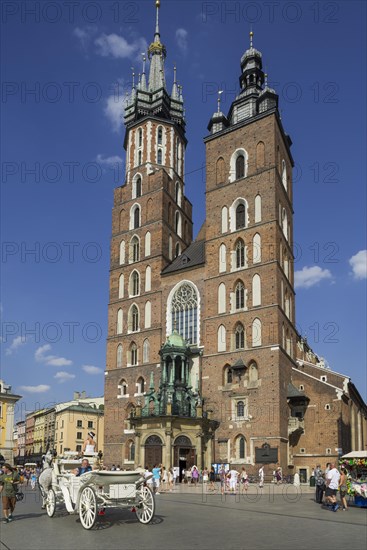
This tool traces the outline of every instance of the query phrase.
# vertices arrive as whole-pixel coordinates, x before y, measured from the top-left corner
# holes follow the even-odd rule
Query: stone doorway
[[[145,462],[144,467],[147,466],[150,470],[157,464],[161,465],[162,461],[162,441],[159,436],[153,435],[148,437],[145,443]]]
[[[174,443],[174,466],[179,466],[179,481],[182,482],[183,476],[183,471],[190,468],[194,465],[196,465],[196,451],[195,447],[193,447],[189,438],[185,436],[178,436]]]

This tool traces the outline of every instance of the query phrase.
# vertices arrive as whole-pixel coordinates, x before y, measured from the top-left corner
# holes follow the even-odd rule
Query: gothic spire
[[[149,87],[149,91],[156,91],[162,88],[165,88],[164,60],[166,56],[166,47],[160,42],[159,21],[160,0],[156,0],[156,25],[154,37],[154,41],[149,45],[148,54],[150,61]]]

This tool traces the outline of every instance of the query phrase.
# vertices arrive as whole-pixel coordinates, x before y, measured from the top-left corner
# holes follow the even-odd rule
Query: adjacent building
[[[13,394],[11,391],[11,386],[6,384],[4,380],[0,379],[0,453],[2,454],[6,461],[13,462],[13,437],[14,421],[15,405],[22,397],[21,395]]]

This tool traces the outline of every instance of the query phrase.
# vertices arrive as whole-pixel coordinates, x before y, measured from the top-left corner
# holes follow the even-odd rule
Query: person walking
[[[212,466],[209,473],[209,485],[208,490],[213,491],[215,491],[215,471],[213,466]]]
[[[333,511],[335,512],[338,510],[339,506],[337,502],[336,495],[339,486],[340,474],[336,468],[335,463],[330,463],[330,469],[326,475],[326,488],[325,492],[326,500],[325,498],[327,504],[331,505]]]
[[[229,471],[228,475],[230,488],[230,492],[232,495],[232,493],[236,494],[237,483],[238,477],[238,471],[233,468]]]
[[[342,510],[347,512],[348,508],[346,500],[346,496],[348,488],[347,485],[347,470],[344,468],[342,468],[340,474],[339,486],[341,505],[342,503]]]
[[[323,497],[325,489],[325,481],[324,474],[321,468],[321,467],[320,463],[316,466],[315,475],[315,480],[316,490],[315,499],[316,503],[321,504],[322,504],[323,500]]]
[[[192,480],[196,488],[197,485],[198,487],[199,473],[199,472],[196,466],[194,465],[192,468],[192,473],[191,471],[192,476]]]
[[[13,521],[13,513],[15,509],[16,503],[16,495],[18,491],[18,486],[20,481],[20,477],[17,471],[11,467],[9,463],[4,463],[2,468],[4,473],[0,477],[0,492],[2,496],[3,513],[4,517],[4,523],[8,523]]]
[[[152,471],[154,483],[154,492],[155,494],[159,494],[160,481],[161,473],[161,469],[159,465],[157,464],[156,464],[153,469]]]
[[[263,488],[264,484],[264,467],[262,464],[261,466],[258,473],[259,477],[259,487],[262,488]]]
[[[249,482],[249,480],[247,472],[244,466],[242,469],[240,477],[240,481],[242,488],[242,493],[247,493]]]
[[[226,480],[226,472],[224,466],[222,465],[219,470],[219,475],[221,491],[221,493],[223,496],[225,492]]]

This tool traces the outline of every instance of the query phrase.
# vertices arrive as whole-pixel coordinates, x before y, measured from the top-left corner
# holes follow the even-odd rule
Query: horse
[[[40,490],[42,497],[42,509],[45,509],[46,505],[47,497],[48,492],[52,485],[52,476],[53,468],[52,464],[54,456],[55,456],[55,452],[49,449],[44,456],[43,454],[42,461],[42,471],[39,477],[38,482]]]

